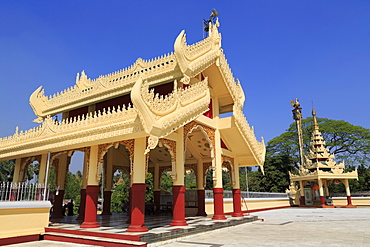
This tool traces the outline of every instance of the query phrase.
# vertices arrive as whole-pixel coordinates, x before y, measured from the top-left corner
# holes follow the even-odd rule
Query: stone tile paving
[[[150,247],[159,246],[171,247],[172,246],[181,247],[198,246],[202,247],[235,246],[344,246],[370,246],[370,207],[360,207],[356,208],[292,208],[275,210],[253,213],[252,216],[258,216],[261,220],[250,223],[209,231],[175,239],[149,244]],[[25,247],[48,246],[54,247],[61,246],[90,246],[49,241],[39,241],[37,242],[14,245],[14,247]],[[109,227],[103,231],[115,232],[124,231],[120,223],[121,229],[111,229]],[[167,230],[166,227],[154,229],[157,222],[150,226],[153,231]],[[208,219],[201,220],[193,219],[199,223],[208,223]],[[158,220],[164,223],[165,218]],[[68,227],[77,227],[76,225]]]
[[[63,242],[60,242],[45,240],[42,241],[32,242],[18,244],[8,245],[5,246],[9,247],[93,247],[94,245],[79,244]]]
[[[198,246],[208,247],[227,246],[357,246],[370,246],[370,207],[360,207],[356,208],[292,208],[260,212],[252,214],[264,220],[221,229],[181,238],[148,245],[149,246],[181,247]]]

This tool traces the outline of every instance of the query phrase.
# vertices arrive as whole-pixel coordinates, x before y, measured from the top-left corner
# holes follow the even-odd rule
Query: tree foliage
[[[358,167],[352,165],[348,166],[345,170],[346,172],[350,172],[356,169],[357,167],[358,176],[358,180],[353,179],[349,180],[350,187],[352,192],[363,191],[370,191],[370,166],[368,165],[361,164],[357,166]],[[329,187],[334,193],[344,193],[345,191],[344,185],[341,182],[338,186],[330,182]]]
[[[0,162],[0,182],[12,182],[13,180],[13,176],[15,164],[15,159],[11,160]],[[39,163],[35,162],[28,165],[25,177],[26,182],[27,181],[31,181],[34,177],[35,179],[35,175],[38,175],[38,164]]]
[[[13,178],[13,176],[15,160],[7,160],[9,161],[0,162],[0,182],[12,182]]]
[[[185,175],[185,186],[187,190],[193,189],[197,189],[196,176],[195,172],[192,170],[191,169],[189,173],[188,171]]]
[[[163,172],[161,178],[161,182],[160,186],[161,190],[163,190],[171,193],[172,192],[172,188],[173,182],[171,177],[169,173],[167,172]]]
[[[256,171],[248,174],[249,182],[249,190],[257,192],[271,192],[284,193],[289,186],[290,182],[289,175],[289,171],[294,171],[294,163],[290,156],[286,155],[279,155],[274,157],[266,157],[264,168],[265,175],[262,174],[261,170]]]
[[[64,199],[73,199],[76,203],[78,197],[80,196],[80,192],[82,184],[82,180],[79,176],[72,173],[73,172],[68,171],[67,173],[66,182],[64,190]]]
[[[130,183],[129,176],[123,172],[122,176],[123,180],[123,183],[119,184],[112,190],[111,203],[111,211],[114,212],[125,212],[128,210],[129,200],[129,193]],[[115,183],[117,183],[119,178],[120,178],[120,174],[119,174],[115,176],[114,180],[116,180]]]
[[[353,191],[370,190],[370,184],[369,186],[370,176],[369,165],[365,165],[370,162],[370,130],[359,126],[355,126],[345,121],[339,120],[335,120],[324,118],[317,118],[319,127],[330,153],[334,153],[337,162],[344,160],[347,168],[346,171],[351,171],[358,167],[359,180],[350,180],[351,190]],[[259,174],[254,174],[255,178],[250,178],[251,190],[260,191],[264,190],[273,192],[274,190],[284,192],[283,185],[286,184],[285,189],[289,184],[284,177],[284,173],[287,177],[287,169],[294,171],[299,161],[299,151],[296,124],[292,123],[287,131],[269,141],[267,147],[265,167],[266,179]],[[308,153],[314,118],[310,117],[302,120],[302,126],[304,147],[303,148],[306,153]],[[330,191],[334,193],[342,193],[346,190],[342,184],[337,185],[330,181],[329,186]],[[274,188],[268,180],[275,181],[280,189]],[[282,160],[286,163],[284,167]],[[288,156],[289,159],[283,158]]]
[[[247,190],[246,183],[246,168],[248,172],[248,178],[250,177],[250,173],[252,173],[252,167],[240,167],[239,170],[239,176],[240,188],[242,191],[246,191]]]
[[[111,211],[114,212],[127,212],[127,211],[129,207],[129,199],[130,179],[128,175],[128,174],[123,173],[122,176],[123,182],[118,184],[113,188],[111,198]],[[146,202],[153,202],[154,198],[153,189],[154,191],[153,179],[153,175],[149,172],[145,181],[146,185],[145,203]],[[117,181],[114,183],[117,183],[121,175],[122,174],[118,174],[114,176],[113,181]],[[131,195],[134,196],[136,195]]]
[[[362,127],[353,125],[345,121],[339,120],[335,120],[324,118],[317,118],[319,127],[330,153],[334,153],[337,160],[343,160],[348,164],[364,164],[370,161],[370,130]],[[267,156],[270,157],[280,155],[290,155],[296,163],[299,159],[299,151],[296,124],[292,123],[286,132],[285,132],[268,142],[267,149]],[[302,124],[304,147],[304,151],[308,151],[312,130],[313,118],[310,117],[302,120]]]
[[[222,169],[222,179],[223,189],[226,190],[232,190],[231,180],[229,171],[224,169]],[[206,183],[205,190],[212,190],[214,187],[213,175],[213,171],[212,169],[208,169],[206,173]]]

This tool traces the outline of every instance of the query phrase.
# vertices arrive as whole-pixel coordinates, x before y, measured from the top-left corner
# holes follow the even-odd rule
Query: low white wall
[[[370,197],[351,197],[352,204],[355,205],[363,205],[370,206]],[[334,206],[338,205],[347,205],[347,198],[345,197],[332,197],[333,204]]]
[[[27,235],[40,234],[44,232],[44,227],[47,227],[49,222],[49,216],[51,205],[50,201],[8,201],[6,202],[0,202],[0,238],[4,238]]]
[[[251,210],[260,210],[273,208],[286,207],[290,206],[289,199],[284,197],[285,198],[245,198],[245,200],[242,200],[242,211]],[[225,198],[224,201],[224,211],[225,213],[229,213],[233,212],[233,202],[232,198]],[[213,199],[207,199],[205,200],[206,206],[206,213],[209,214],[213,214],[214,210]]]

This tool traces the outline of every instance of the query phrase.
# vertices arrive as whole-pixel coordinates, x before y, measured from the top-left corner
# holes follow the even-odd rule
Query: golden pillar
[[[224,214],[224,206],[223,195],[224,189],[223,191],[222,176],[222,164],[221,143],[221,138],[220,133],[218,129],[216,129],[215,132],[215,145],[214,150],[215,155],[214,160],[213,159],[215,169],[214,180],[214,186],[213,190],[214,196],[214,215],[212,219],[219,220],[225,220],[226,218]]]
[[[13,183],[20,182],[22,181],[20,181],[21,175],[20,177],[21,173],[20,175],[21,171],[20,172],[21,167],[21,158],[17,158],[19,159],[16,159],[16,162],[14,168],[13,179]]]

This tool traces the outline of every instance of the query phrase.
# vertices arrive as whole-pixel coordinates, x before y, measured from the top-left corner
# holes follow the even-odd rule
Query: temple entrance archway
[[[205,191],[207,171],[210,169],[215,170],[214,148],[215,144],[214,139],[214,130],[206,126],[200,125],[195,122],[191,122],[184,127],[185,143],[185,167],[190,170],[194,171],[196,175],[197,199],[197,204],[198,211],[195,215],[202,216],[206,216],[205,203]],[[213,182],[215,177],[212,177],[212,182]],[[190,206],[194,203],[190,202]]]

